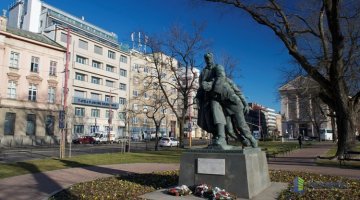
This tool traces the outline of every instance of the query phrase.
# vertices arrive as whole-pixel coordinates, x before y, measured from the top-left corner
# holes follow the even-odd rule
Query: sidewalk
[[[320,143],[316,143],[306,148],[298,149],[295,150],[286,155],[281,155],[274,158],[269,158],[268,162],[269,166],[269,169],[277,170],[298,171],[308,172],[327,175],[340,176],[352,178],[360,179],[360,169],[350,169],[326,166],[317,166],[315,162],[317,157],[322,155],[326,153],[329,149],[333,147],[335,144],[327,142],[322,142]]]
[[[179,169],[179,164],[142,163],[137,163],[135,164],[121,164],[98,166],[93,166],[81,168],[72,168],[52,171],[34,174],[29,174],[3,179],[0,180],[0,199],[3,200],[9,199],[14,200],[26,200],[30,199],[34,200],[41,199],[46,199],[52,194],[76,183],[89,181],[100,178],[107,177],[118,174],[124,174],[133,172],[138,173],[148,173],[156,171],[176,170]],[[287,155],[280,156],[269,159],[269,169],[295,171],[303,171],[321,174],[334,175],[360,179],[360,170],[354,169],[345,169],[333,167],[316,166],[314,162],[316,157],[326,152],[334,144],[324,143],[314,144],[308,148],[298,149],[293,151]]]
[[[33,174],[29,174],[3,179],[0,180],[0,199],[3,200],[9,199],[14,200],[38,200],[47,199],[52,194],[76,183],[90,181],[95,179],[107,177],[119,174],[125,174],[130,172],[141,173],[150,173],[156,171],[174,170],[179,169],[179,164],[170,164],[148,163],[139,163],[135,164],[120,164],[100,166],[94,166],[83,168],[72,168]]]

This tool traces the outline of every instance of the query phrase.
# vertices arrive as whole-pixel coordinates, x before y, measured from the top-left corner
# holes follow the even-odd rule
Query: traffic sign
[[[65,111],[61,110],[59,113],[59,127],[60,129],[64,129],[65,127]]]

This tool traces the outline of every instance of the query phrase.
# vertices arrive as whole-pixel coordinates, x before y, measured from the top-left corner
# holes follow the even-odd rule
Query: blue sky
[[[291,67],[290,57],[282,44],[270,30],[254,22],[245,14],[236,9],[228,7],[223,9],[219,4],[194,5],[185,0],[75,0],[46,0],[45,2],[66,12],[79,17],[84,16],[85,20],[99,27],[117,34],[120,42],[128,42],[132,39],[130,36],[132,32],[141,30],[153,34],[166,31],[172,24],[178,24],[188,28],[194,22],[203,23],[207,24],[204,34],[204,37],[212,42],[212,49],[215,55],[220,55],[225,52],[238,60],[240,70],[236,76],[236,81],[242,88],[242,90],[249,102],[255,102],[274,109],[280,112],[280,104],[277,98],[278,94],[277,90],[282,80],[281,68]],[[0,0],[0,9],[6,9],[15,0]]]

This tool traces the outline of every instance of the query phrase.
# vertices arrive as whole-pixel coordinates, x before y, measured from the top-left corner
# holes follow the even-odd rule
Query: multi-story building
[[[154,60],[158,55],[160,59],[166,60],[167,56],[160,54],[146,54],[132,49],[131,54],[131,64],[129,88],[130,96],[128,106],[129,123],[130,131],[132,136],[137,139],[151,137],[151,133],[154,133],[156,128],[153,119],[160,120],[163,115],[164,117],[161,121],[159,133],[163,136],[176,136],[176,118],[172,111],[163,98],[163,93],[160,88],[158,82],[159,81],[158,74],[160,73],[162,84],[170,99],[176,99],[177,94],[177,90],[169,84],[172,80],[171,75],[170,68],[166,61],[161,62],[161,64],[154,65]],[[159,111],[155,111],[158,107]]]
[[[318,96],[319,88],[315,81],[307,77],[300,76],[295,79],[291,81],[279,88],[281,99],[282,130],[284,134],[290,137],[296,138],[300,134],[306,136],[315,137],[319,137],[319,129],[332,129],[331,123],[331,119],[327,115],[329,112],[328,106],[323,103]]]
[[[281,132],[281,123],[279,127],[279,124],[277,123],[277,119],[282,116],[274,111],[276,110],[269,108],[265,108],[264,110],[265,118],[267,126],[267,129],[270,136],[279,136]]]
[[[130,55],[128,50],[119,44],[116,34],[102,29],[81,19],[49,5],[39,0],[20,0],[10,7],[10,21],[9,25],[18,27],[22,29],[45,34],[49,38],[68,48],[70,55],[69,70],[68,89],[69,93],[67,101],[69,104],[66,111],[67,125],[67,131],[73,133],[68,135],[76,136],[91,134],[98,131],[107,131],[111,130],[119,136],[125,136],[125,123],[122,112],[118,105],[125,105],[129,97],[129,90],[128,86],[129,80]]]
[[[266,118],[265,113],[265,109],[267,109],[263,106],[255,103],[248,103],[248,104],[250,108],[249,112],[245,117],[245,119],[249,126],[250,130],[254,136],[259,138],[262,137],[266,137],[268,133]]]
[[[60,134],[58,122],[58,111],[62,109],[62,96],[64,61],[66,49],[59,44],[40,34],[14,28],[6,27],[6,16],[0,17],[0,76],[1,83],[0,88],[0,140],[1,144],[6,146],[40,144],[53,144],[59,142]]]
[[[186,68],[182,68],[179,73],[182,75],[180,75],[182,82],[182,88],[186,88],[186,83],[187,81],[189,95],[188,96],[188,105],[189,103],[188,110],[186,116],[185,126],[184,129],[186,132],[186,136],[190,138],[190,131],[191,133],[191,137],[196,138],[204,137],[207,135],[206,134],[197,124],[198,110],[195,104],[194,99],[196,95],[197,91],[199,87],[199,80],[200,70],[196,68],[193,68],[189,67],[186,73]],[[181,101],[179,101],[179,107],[183,106]]]

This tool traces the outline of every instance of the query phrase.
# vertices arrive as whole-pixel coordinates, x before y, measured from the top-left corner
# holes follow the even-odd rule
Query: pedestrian
[[[299,133],[298,139],[300,150],[302,147],[302,137]]]

